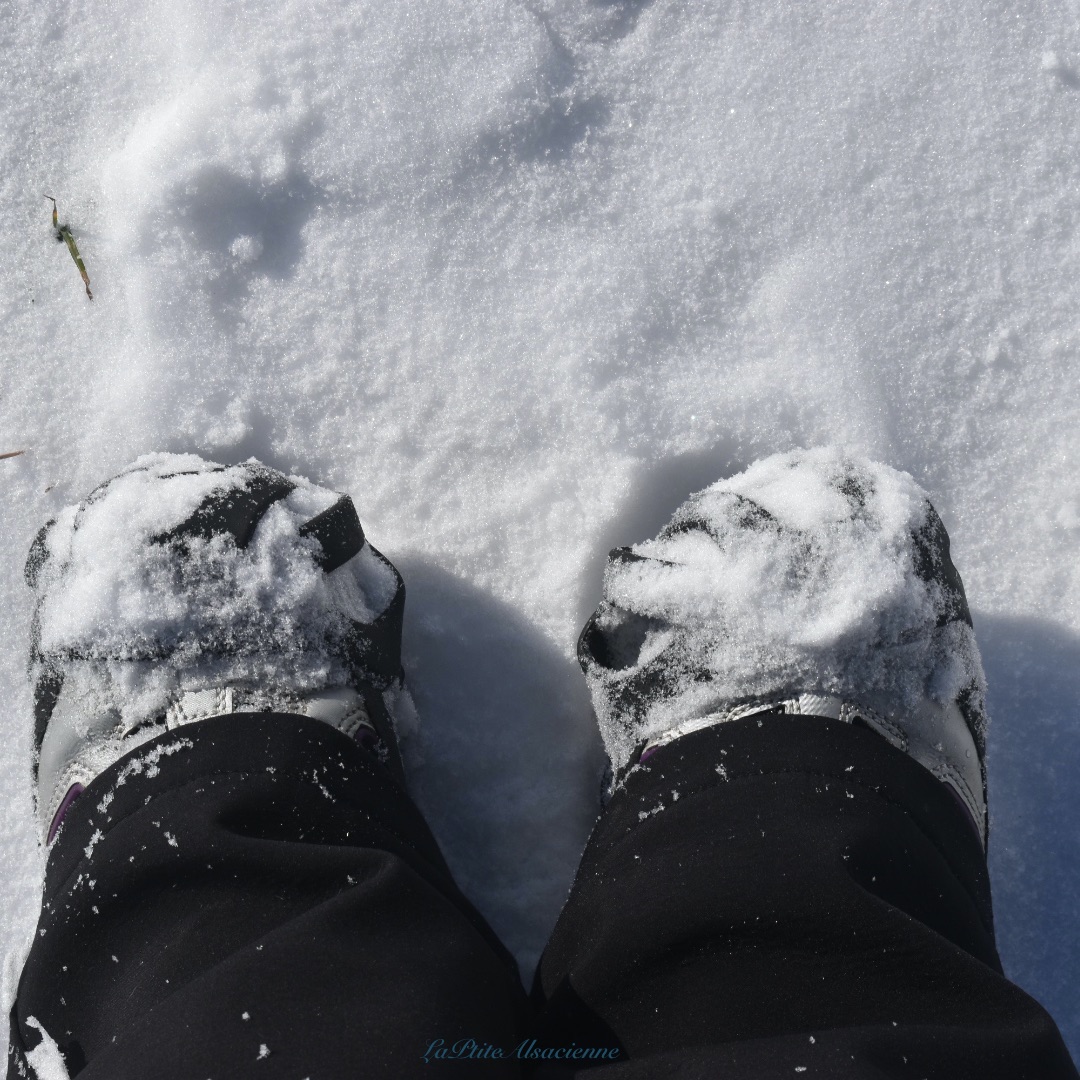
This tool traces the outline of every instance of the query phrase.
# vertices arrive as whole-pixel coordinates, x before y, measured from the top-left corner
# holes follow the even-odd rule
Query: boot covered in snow
[[[910,476],[879,464],[826,448],[771,456],[689,498],[655,539],[610,552],[602,602],[584,628],[577,647],[616,782],[664,743],[712,724],[772,710],[829,717],[870,727],[952,787],[986,841],[984,678],[962,583],[951,561],[947,532],[927,497]]]
[[[26,579],[36,592],[30,663],[35,702],[37,808],[42,837],[50,843],[70,802],[101,772],[138,745],[177,726],[232,712],[289,712],[324,720],[378,754],[402,780],[395,728],[413,717],[399,660],[405,586],[395,568],[367,542],[350,498],[251,461],[227,468],[191,455],[147,455],[46,525],[36,537],[26,564]]]

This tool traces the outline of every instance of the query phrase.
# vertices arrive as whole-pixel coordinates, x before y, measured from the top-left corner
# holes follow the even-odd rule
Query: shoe
[[[930,770],[959,797],[985,845],[987,828],[985,774],[985,681],[963,586],[950,557],[947,532],[922,489],[905,473],[828,448],[773,455],[691,497],[656,538],[610,553],[604,579],[603,600],[580,634],[578,650],[616,786],[663,744],[709,725],[773,710],[827,717],[869,727]]]
[[[232,712],[286,712],[322,719],[372,750],[403,783],[397,736],[414,718],[399,660],[405,585],[393,565],[367,542],[350,499],[298,477],[286,476],[253,460],[228,468],[191,455],[146,455],[42,528],[31,547],[24,576],[36,593],[29,670],[34,690],[37,812],[43,840],[51,844],[71,802],[104,770],[140,744],[178,726]]]

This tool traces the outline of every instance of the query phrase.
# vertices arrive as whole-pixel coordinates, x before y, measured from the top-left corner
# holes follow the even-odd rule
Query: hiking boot
[[[987,825],[985,786],[985,682],[962,582],[951,560],[947,532],[923,490],[906,473],[828,448],[771,456],[691,497],[654,539],[610,552],[601,603],[580,634],[578,649],[616,785],[667,742],[716,723],[773,711],[827,717],[868,727],[925,766],[957,795],[985,845]]]
[[[393,565],[367,542],[350,498],[294,476],[286,476],[253,460],[227,467],[190,455],[152,454],[143,457],[42,528],[32,545],[24,574],[36,593],[29,669],[35,697],[35,762],[38,817],[43,840],[51,844],[69,805],[99,774],[135,747],[175,727],[234,712],[285,712],[321,719],[362,743],[403,783],[396,733],[414,718],[399,658],[405,586]]]

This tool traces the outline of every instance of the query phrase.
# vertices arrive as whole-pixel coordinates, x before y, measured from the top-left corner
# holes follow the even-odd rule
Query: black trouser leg
[[[48,861],[42,914],[12,1015],[8,1078],[26,1076],[24,1056],[41,1042],[32,1017],[62,1049],[70,1073],[91,1080],[243,1080],[248,1077],[335,1080],[342,1078],[423,1075],[423,1055],[433,1039],[467,1038],[511,1048],[523,1033],[527,1005],[515,964],[456,886],[420,813],[373,757],[324,723],[291,716],[234,715],[189,725],[139,748],[99,777],[73,805]],[[518,1076],[518,1062],[484,1062],[484,1076]],[[440,1075],[475,1075],[476,1061],[439,1063]]]
[[[534,1048],[572,1052],[557,1060],[579,1068],[581,1052],[619,1045],[631,1060],[605,1066],[613,1076],[1075,1077],[1055,1026],[1037,1004],[1002,978],[994,948],[985,864],[974,832],[942,784],[871,733],[824,720],[769,715],[715,728],[665,747],[612,799],[589,843],[574,889],[541,965],[537,997],[545,1014]],[[49,861],[42,917],[13,1013],[10,1077],[17,1077],[40,1037],[31,1017],[63,1048],[70,1072],[88,1077],[319,1077],[516,1074],[518,1060],[421,1060],[433,1040],[469,1039],[510,1050],[523,1032],[522,997],[513,963],[454,885],[414,805],[371,758],[327,726],[295,717],[230,717],[191,726],[137,750],[104,774],[74,805]]]
[[[987,1080],[1078,1076],[1052,1020],[1037,1003],[1003,978],[994,943],[987,869],[978,836],[950,791],[914,761],[871,732],[830,720],[773,714],[716,726],[663,747],[614,794],[589,842],[572,891],[540,965],[534,996],[544,1012],[543,1044],[621,1045],[629,1060],[603,1067],[616,1077],[889,1077]]]

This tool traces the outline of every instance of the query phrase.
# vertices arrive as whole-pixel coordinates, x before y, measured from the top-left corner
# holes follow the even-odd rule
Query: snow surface
[[[948,528],[972,606],[990,688],[991,859],[1001,949],[1007,971],[1052,1009],[1075,1053],[1080,1051],[1080,802],[1080,612],[1077,352],[1080,348],[1080,7],[1075,0],[868,0],[821,5],[697,0],[450,0],[173,4],[44,0],[0,13],[0,211],[6,254],[0,269],[0,452],[27,451],[0,462],[5,716],[0,843],[7,988],[33,921],[39,877],[28,782],[30,700],[23,670],[31,604],[21,565],[38,525],[144,452],[169,449],[236,463],[250,456],[353,495],[366,530],[407,579],[406,663],[424,728],[410,762],[418,793],[462,883],[529,968],[557,912],[591,820],[600,753],[572,643],[598,596],[606,549],[652,536],[688,494],[773,452],[835,442],[910,472],[930,493]],[[66,248],[51,237],[49,192],[78,239],[96,298],[88,302]]]

